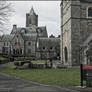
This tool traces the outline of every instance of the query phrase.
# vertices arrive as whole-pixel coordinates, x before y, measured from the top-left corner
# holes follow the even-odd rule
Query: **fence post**
[[[83,87],[83,71],[82,67],[83,69],[83,64],[80,65],[80,69],[81,81],[81,87]]]

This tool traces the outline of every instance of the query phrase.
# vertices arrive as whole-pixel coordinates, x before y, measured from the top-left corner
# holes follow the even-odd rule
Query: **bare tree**
[[[5,29],[5,26],[8,22],[9,21],[9,17],[10,17],[12,12],[11,3],[10,3],[6,1],[0,1],[0,30],[2,33]]]

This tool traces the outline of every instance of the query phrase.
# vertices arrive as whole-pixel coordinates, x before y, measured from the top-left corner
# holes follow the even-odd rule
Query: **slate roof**
[[[37,39],[37,34],[26,34],[22,35],[22,36],[25,41],[29,41],[27,40],[31,41],[29,40],[34,41]]]
[[[17,27],[17,29],[15,33],[18,32],[20,35],[21,33],[22,38],[27,41],[28,40],[36,40],[37,38],[37,36],[42,37],[48,37],[47,30],[46,31],[46,26],[37,27],[33,26],[29,26],[31,27]],[[14,33],[13,35],[15,35]]]
[[[38,49],[44,47],[48,48],[53,47],[57,47],[58,46],[59,48],[60,44],[60,39],[58,38],[40,38],[38,39],[39,47]]]

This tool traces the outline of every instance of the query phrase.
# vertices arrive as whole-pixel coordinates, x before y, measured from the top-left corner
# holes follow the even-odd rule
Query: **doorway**
[[[64,49],[65,59],[66,64],[68,60],[68,54],[67,47],[65,47]]]

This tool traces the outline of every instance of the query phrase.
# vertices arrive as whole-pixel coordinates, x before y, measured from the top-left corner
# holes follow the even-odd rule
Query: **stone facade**
[[[47,59],[47,51],[48,53],[48,57],[50,57],[50,53],[49,55],[50,52],[48,48],[49,48],[50,42],[51,42],[53,46],[52,48],[54,48],[55,47],[56,49],[58,45],[58,49],[54,50],[52,53],[52,57],[55,58],[53,57],[57,57],[59,56],[60,58],[60,38],[57,38],[53,36],[53,38],[49,38],[48,35],[47,31],[46,26],[43,26],[39,27],[38,24],[38,15],[35,13],[33,8],[32,7],[30,12],[26,14],[26,27],[17,27],[17,25],[13,25],[13,28],[10,34],[11,35],[4,35],[2,36],[0,41],[1,53],[3,53],[16,56],[16,55],[19,56],[28,56],[32,57],[36,59]],[[46,44],[45,47],[46,48],[47,48],[46,52],[44,49],[44,55],[41,50],[41,49],[38,50],[38,45],[39,43],[39,48],[44,48],[43,47],[43,45]],[[43,40],[44,38],[44,42]]]
[[[39,60],[40,58],[43,59],[51,59],[49,58],[56,59],[60,59],[60,39],[58,38],[52,38],[48,37],[50,38],[39,38],[37,42],[37,53],[36,54],[38,57]],[[44,44],[43,45],[43,43],[44,43]]]
[[[80,63],[85,64],[92,64],[92,32],[89,36],[84,42],[81,46],[80,53],[80,59],[82,62]]]
[[[92,1],[90,0],[75,0],[77,1],[72,0],[70,1],[62,1],[61,4],[61,36],[62,34],[61,39],[61,62],[65,65],[70,66],[79,65],[81,63],[80,60],[80,47],[87,38],[89,37],[90,33],[92,33],[92,25],[91,27],[92,23],[92,17],[89,10],[92,6]]]

